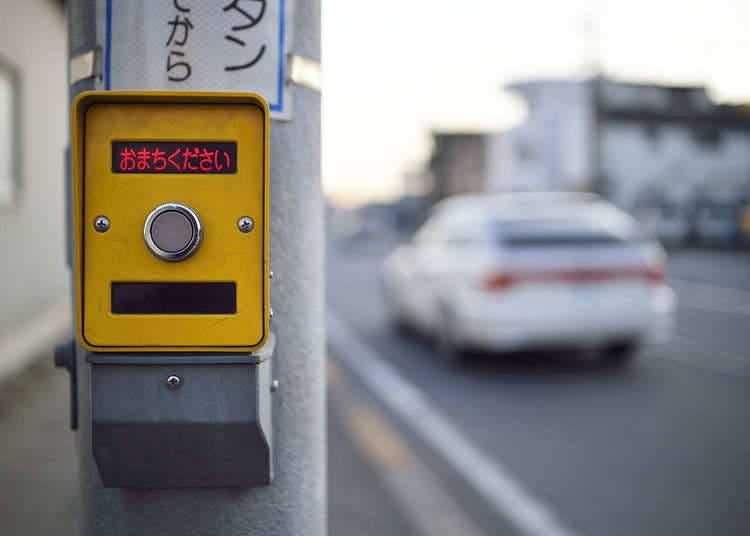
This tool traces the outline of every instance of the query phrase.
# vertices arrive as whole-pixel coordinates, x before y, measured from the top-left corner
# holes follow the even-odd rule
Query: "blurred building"
[[[488,136],[487,189],[493,191],[561,190],[585,190],[589,188],[592,176],[594,163],[590,143],[594,135],[594,111],[590,84],[569,80],[543,80],[512,84],[508,89],[523,96],[527,104],[528,116],[525,122],[514,129]]]
[[[484,191],[486,187],[487,153],[487,136],[482,133],[433,132],[433,150],[429,165],[429,175],[432,179],[432,197],[435,201],[451,195]]]
[[[67,307],[63,305],[69,289],[69,275],[65,262],[65,193],[64,152],[68,137],[67,41],[63,1],[27,0],[7,4],[0,18],[0,257],[0,378],[10,364],[35,342],[45,344],[45,335],[61,324],[60,319],[67,316]]]
[[[699,203],[701,197],[714,195],[719,191],[746,192],[750,183],[750,117],[738,108],[714,104],[703,87],[672,87],[625,83],[600,78],[588,80],[537,80],[512,85],[508,88],[522,95],[528,103],[528,118],[523,124],[512,130],[488,136],[487,189],[491,191],[544,190],[588,190],[598,192],[623,207],[631,209],[651,198],[669,198],[682,205]]]

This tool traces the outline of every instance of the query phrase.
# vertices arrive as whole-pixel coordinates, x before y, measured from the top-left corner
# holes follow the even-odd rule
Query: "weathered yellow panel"
[[[268,264],[268,107],[258,95],[223,93],[115,92],[87,92],[77,98],[73,108],[73,164],[78,325],[80,343],[95,351],[250,351],[264,345],[268,332],[269,311]],[[125,174],[113,172],[112,142],[124,140],[150,142],[237,142],[237,172],[233,174]],[[112,282],[236,282],[236,314],[113,314],[111,290]],[[193,256],[181,262],[166,262],[153,255],[144,241],[144,222],[153,208],[168,202],[180,202],[196,210],[204,226],[203,242]],[[239,232],[236,221],[243,216],[250,216],[256,225],[251,233]],[[102,214],[112,222],[109,231],[99,234],[92,224]]]

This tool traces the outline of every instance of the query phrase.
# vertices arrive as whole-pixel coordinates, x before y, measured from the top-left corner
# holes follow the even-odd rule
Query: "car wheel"
[[[399,335],[404,336],[412,336],[416,334],[414,330],[403,317],[403,316],[396,312],[392,312],[394,313],[389,313],[389,320],[390,326],[393,331]]]
[[[607,365],[620,366],[627,364],[634,358],[638,350],[638,345],[632,341],[628,341],[626,342],[620,342],[611,344],[604,349],[602,357],[602,361]]]

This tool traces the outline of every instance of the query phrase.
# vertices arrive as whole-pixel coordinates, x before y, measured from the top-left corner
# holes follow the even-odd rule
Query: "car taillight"
[[[494,273],[485,278],[483,282],[483,289],[490,291],[501,291],[509,289],[513,285],[521,283],[566,283],[570,284],[590,283],[628,279],[640,279],[652,284],[660,284],[664,282],[665,274],[663,267],[616,268],[608,267],[549,270],[517,272],[510,273],[506,272]]]
[[[644,277],[646,281],[652,284],[660,284],[664,282],[665,278],[665,271],[663,267],[659,266],[657,267],[648,267],[644,273]]]
[[[512,286],[514,282],[513,276],[507,273],[494,273],[485,278],[483,286],[484,289],[490,291],[500,291],[505,290]]]

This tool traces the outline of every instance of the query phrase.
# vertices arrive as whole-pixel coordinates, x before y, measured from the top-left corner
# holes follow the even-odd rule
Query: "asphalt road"
[[[569,533],[607,535],[750,534],[750,417],[750,311],[750,255],[702,251],[673,252],[669,267],[680,299],[675,337],[670,343],[644,350],[635,361],[623,368],[606,367],[583,355],[553,355],[479,356],[457,369],[439,361],[429,340],[394,334],[388,324],[377,280],[379,264],[389,247],[374,243],[345,248],[331,245],[328,260],[328,301],[330,309],[372,353],[402,376],[472,447],[508,473],[538,505],[543,505]],[[506,533],[507,520],[464,475],[449,468],[435,447],[411,429],[410,423],[395,416],[400,431],[445,487],[486,534]]]

